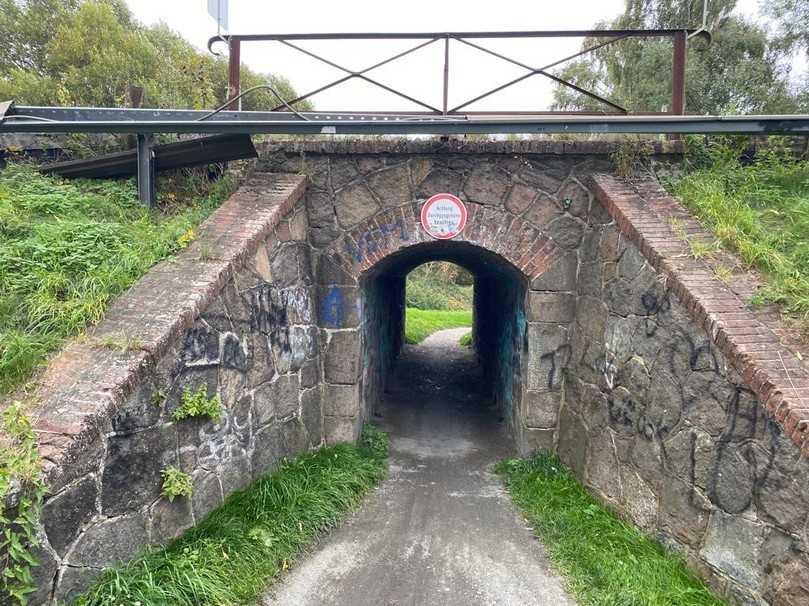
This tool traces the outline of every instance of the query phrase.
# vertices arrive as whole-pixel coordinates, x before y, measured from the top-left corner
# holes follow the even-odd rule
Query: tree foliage
[[[689,113],[776,113],[794,111],[797,103],[787,84],[788,70],[781,60],[783,52],[771,44],[764,29],[733,13],[737,0],[711,0],[704,25],[713,37],[710,44],[694,38],[689,42],[686,69],[686,108]],[[661,111],[669,108],[671,101],[672,42],[668,39],[634,39],[625,39],[598,49],[567,65],[558,73],[561,77],[611,100],[632,111]],[[597,23],[596,29],[654,29],[695,27],[702,23],[703,2],[699,0],[626,0],[625,12],[614,21]],[[609,108],[597,101],[560,84],[554,92],[554,109],[602,111]],[[606,40],[595,37],[584,41],[583,48],[591,47]]]
[[[123,0],[0,0],[0,35],[5,42],[0,48],[0,99],[13,99],[20,104],[53,105],[121,106],[125,104],[128,86],[132,85],[144,87],[144,107],[208,108],[220,105],[226,100],[227,80],[227,61],[198,51],[186,40],[163,24],[146,27],[135,20]],[[279,76],[256,73],[242,65],[242,89],[262,83],[270,84],[287,100],[295,98],[295,92],[287,80]],[[243,99],[244,109],[270,109],[279,103],[271,91],[258,91]],[[310,105],[304,102],[299,108],[309,109]]]

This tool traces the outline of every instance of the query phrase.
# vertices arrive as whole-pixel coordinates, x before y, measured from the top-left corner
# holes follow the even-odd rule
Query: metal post
[[[685,81],[686,59],[687,31],[675,32],[673,40],[672,92],[672,102],[671,113],[677,115],[685,115]]]
[[[141,134],[140,132],[137,136],[137,173],[138,195],[139,199],[151,209],[156,205],[155,171],[154,144],[154,136],[151,134]]]
[[[449,35],[445,36],[444,60],[443,83],[443,115],[447,116],[448,110],[448,88],[449,66],[449,45],[450,39]]]
[[[240,91],[240,38],[231,37],[229,41],[228,89],[227,92],[227,99],[233,99],[239,95]],[[225,108],[228,110],[237,111],[241,111],[241,99],[230,104]]]

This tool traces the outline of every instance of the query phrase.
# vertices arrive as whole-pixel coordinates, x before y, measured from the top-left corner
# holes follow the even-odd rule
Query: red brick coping
[[[762,322],[754,311],[748,308],[742,295],[750,290],[746,286],[737,288],[724,284],[705,263],[692,257],[690,245],[676,233],[671,219],[687,219],[687,238],[702,241],[714,239],[680,205],[657,184],[646,181],[639,183],[628,182],[606,175],[593,176],[595,195],[606,207],[623,234],[633,242],[684,305],[695,322],[708,332],[713,343],[727,358],[769,413],[783,428],[792,441],[800,447],[804,456],[809,457],[809,368],[795,353],[784,345],[772,327]]]
[[[70,469],[84,449],[97,447],[109,421],[110,414],[125,399],[176,338],[192,325],[197,316],[211,303],[231,277],[257,249],[258,245],[281,223],[305,191],[305,176],[260,173],[251,179],[235,193],[198,228],[196,240],[186,250],[154,267],[111,305],[103,320],[86,338],[73,341],[51,360],[34,391],[35,408],[31,414],[39,442],[39,451],[45,462],[46,478],[54,479],[53,472],[60,468],[59,481],[63,483],[80,470]],[[123,351],[118,345],[104,346],[106,342],[132,344]]]

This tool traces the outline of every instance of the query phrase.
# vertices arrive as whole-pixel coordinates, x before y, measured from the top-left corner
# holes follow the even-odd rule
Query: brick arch
[[[503,258],[530,282],[543,274],[565,250],[537,225],[504,209],[466,201],[468,214],[466,227],[457,237],[441,243],[467,243]],[[436,241],[421,227],[420,204],[409,204],[378,212],[347,231],[325,251],[325,256],[338,263],[347,274],[358,280],[369,274],[381,262],[393,255],[413,247]]]

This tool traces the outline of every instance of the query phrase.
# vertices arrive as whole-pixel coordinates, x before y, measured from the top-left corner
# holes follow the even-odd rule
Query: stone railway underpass
[[[552,450],[608,505],[677,552],[716,590],[742,604],[809,605],[809,459],[809,369],[780,339],[779,325],[745,304],[757,287],[753,277],[722,283],[704,262],[693,258],[671,219],[695,239],[709,236],[652,178],[623,180],[612,175],[611,142],[518,141],[356,140],[265,142],[242,186],[201,226],[197,240],[177,256],[156,266],[113,305],[88,339],[70,344],[50,365],[36,393],[35,425],[49,489],[42,514],[35,605],[69,598],[88,586],[105,567],[179,535],[283,458],[326,444],[356,439],[363,423],[372,420],[403,345],[405,275],[424,261],[447,260],[467,268],[475,277],[473,346],[502,421],[492,430],[504,432],[515,453]],[[469,212],[464,230],[452,239],[434,239],[424,231],[419,214],[426,199],[444,191],[460,198]],[[220,421],[171,419],[183,391],[203,386],[220,397],[226,411]],[[193,475],[194,497],[170,502],[161,496],[161,470],[171,464]],[[681,159],[679,142],[654,142],[653,169],[667,171]],[[138,342],[140,348],[121,351],[97,344],[115,338]]]

